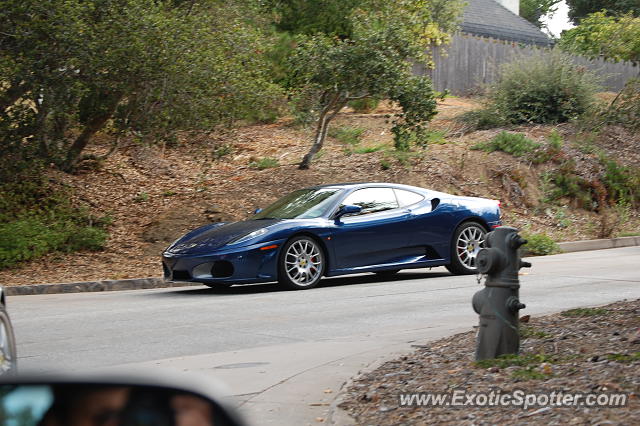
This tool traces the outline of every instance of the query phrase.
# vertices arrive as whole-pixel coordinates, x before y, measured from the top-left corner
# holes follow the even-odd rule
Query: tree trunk
[[[80,135],[75,140],[67,152],[67,157],[63,167],[66,172],[72,171],[75,166],[76,166],[82,152],[86,147],[91,139],[97,132],[103,128],[106,123],[112,116],[116,108],[123,96],[119,94],[111,98],[110,102],[104,110],[89,119]]]
[[[330,122],[336,115],[347,103],[345,100],[341,100],[339,95],[336,95],[321,112],[316,129],[314,140],[314,142],[310,150],[304,157],[299,165],[299,169],[304,170],[309,169],[312,159],[322,148],[326,137]]]

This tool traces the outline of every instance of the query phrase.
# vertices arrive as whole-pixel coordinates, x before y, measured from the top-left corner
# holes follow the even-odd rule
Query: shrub
[[[532,163],[537,164],[541,164],[552,160],[557,161],[565,157],[562,152],[562,149],[564,142],[561,135],[554,129],[547,139],[547,144],[544,148],[536,150],[530,157]]]
[[[270,157],[265,157],[255,161],[254,161],[250,163],[250,167],[256,168],[260,170],[277,167],[279,166],[279,163],[277,159]]]
[[[619,203],[628,203],[633,204],[640,199],[640,170],[624,166],[619,164],[615,161],[604,156],[601,156],[600,160],[604,168],[604,174],[602,180],[605,187],[608,193],[608,197],[612,202]]]
[[[525,234],[524,237],[527,241],[527,244],[523,246],[524,251],[525,255],[538,255],[542,256],[556,253],[560,251],[558,246],[554,240],[543,232],[538,234]]]
[[[358,154],[364,154],[376,152],[381,150],[385,147],[383,145],[379,145],[377,146],[361,147],[353,150],[353,153]]]
[[[621,125],[631,130],[640,130],[640,79],[631,79],[625,86],[625,87],[619,95],[613,102],[606,113],[606,119],[608,123]]]
[[[520,157],[535,150],[540,147],[540,144],[524,136],[524,134],[514,133],[510,133],[503,131],[492,139],[488,141],[476,144],[470,149],[478,150],[482,150],[487,152],[502,151],[517,157]]]
[[[457,120],[468,126],[472,130],[484,130],[506,126],[510,124],[505,118],[500,116],[499,112],[492,108],[493,107],[488,105],[483,108],[466,112],[457,118]]]
[[[584,68],[573,63],[570,58],[556,50],[518,59],[501,67],[497,80],[489,90],[489,110],[494,112],[498,118],[512,124],[529,123],[560,123],[575,119],[590,109],[594,101],[594,95],[598,88],[597,80],[594,74]]]
[[[364,128],[345,126],[341,126],[339,127],[331,127],[328,132],[329,136],[335,138],[340,142],[346,144],[352,145],[356,145],[360,143],[365,130]]]
[[[350,107],[357,113],[369,113],[376,109],[380,101],[376,98],[367,97],[360,99],[354,100],[349,102],[348,105]]]
[[[83,250],[103,250],[107,236],[107,232],[100,223],[93,225],[88,217],[82,211],[61,209],[60,211],[26,215],[11,221],[0,224],[0,269],[13,266],[20,262],[36,259],[50,252],[71,252]]]

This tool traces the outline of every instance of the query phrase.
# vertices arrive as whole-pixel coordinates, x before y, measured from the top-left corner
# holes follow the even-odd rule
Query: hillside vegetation
[[[421,186],[452,193],[501,199],[505,224],[518,227],[528,234],[545,233],[557,241],[625,235],[640,229],[638,213],[631,203],[602,206],[597,212],[589,200],[593,188],[583,182],[591,182],[598,176],[624,185],[625,173],[640,165],[639,136],[617,126],[610,126],[600,133],[582,133],[573,124],[551,125],[528,125],[508,128],[507,135],[516,135],[513,145],[504,145],[504,129],[481,130],[464,133],[466,125],[455,118],[480,107],[479,102],[470,99],[448,98],[438,104],[439,113],[431,125],[428,145],[408,152],[395,151],[387,117],[394,109],[384,101],[370,114],[359,113],[348,108],[339,114],[326,146],[318,155],[311,170],[299,170],[297,164],[307,147],[300,142],[308,139],[311,130],[295,126],[290,118],[275,123],[247,125],[227,134],[180,138],[175,144],[162,147],[142,144],[133,139],[124,142],[120,150],[102,162],[93,164],[73,175],[50,169],[47,174],[50,187],[71,191],[73,205],[84,206],[92,216],[110,218],[109,235],[103,251],[49,254],[19,267],[0,271],[0,282],[10,285],[18,284],[128,278],[161,275],[160,254],[163,248],[184,232],[211,221],[243,219],[287,192],[301,187],[324,183],[358,181],[387,181]],[[106,138],[92,150],[97,156],[110,148]],[[508,154],[509,147],[517,148]]]

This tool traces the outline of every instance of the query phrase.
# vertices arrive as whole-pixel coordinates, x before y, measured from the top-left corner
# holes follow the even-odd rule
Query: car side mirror
[[[228,403],[211,394],[211,387],[204,382],[195,387],[193,383],[187,383],[179,376],[163,383],[157,377],[134,380],[129,376],[121,380],[110,377],[73,379],[67,378],[28,378],[21,376],[0,380],[0,405],[5,408],[3,424],[19,424],[58,425],[67,424],[68,419],[83,420],[78,424],[91,424],[96,418],[109,420],[108,424],[151,426],[156,425],[175,425],[184,424],[208,426],[241,426],[245,424]],[[25,413],[30,413],[30,422],[20,423]]]
[[[335,221],[339,220],[342,216],[349,214],[356,214],[361,212],[362,211],[362,207],[361,206],[353,205],[343,205],[337,212],[334,217]]]
[[[261,208],[257,208],[254,210],[254,214],[257,214],[263,211],[263,209]]]

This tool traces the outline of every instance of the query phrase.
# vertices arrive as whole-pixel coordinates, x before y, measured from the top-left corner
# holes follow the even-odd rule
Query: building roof
[[[461,31],[469,34],[528,44],[534,44],[546,46],[553,44],[553,41],[538,28],[527,20],[515,14],[494,0],[467,0],[468,4],[464,11],[463,18],[461,25]]]

